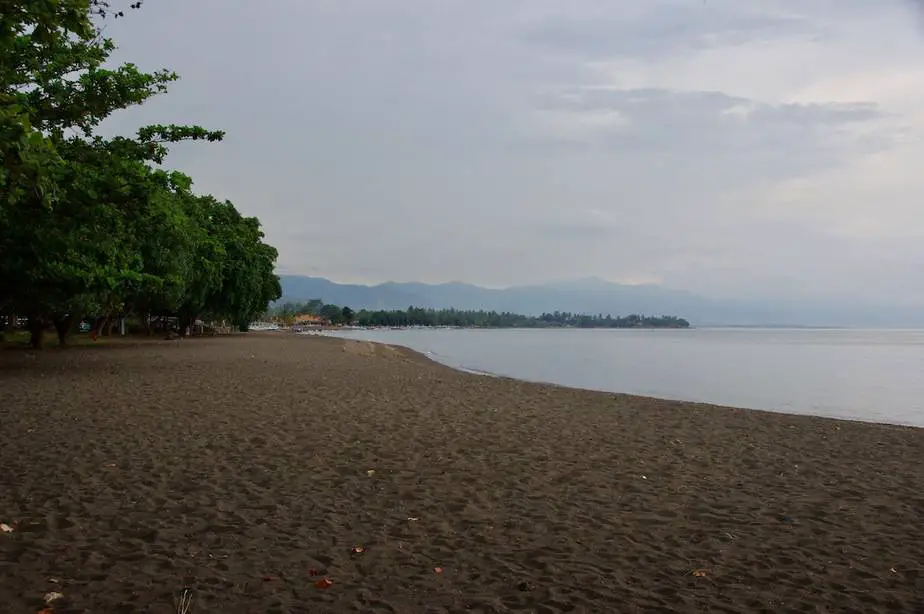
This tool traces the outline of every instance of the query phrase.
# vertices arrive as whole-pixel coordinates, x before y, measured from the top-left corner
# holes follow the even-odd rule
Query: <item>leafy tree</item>
[[[321,307],[319,314],[322,317],[326,319],[333,324],[337,324],[342,322],[343,313],[341,307],[331,304],[326,304]]]
[[[78,315],[95,314],[104,322],[118,313],[176,313],[184,323],[203,315],[225,318],[242,327],[279,295],[279,280],[273,273],[277,252],[263,242],[258,220],[241,216],[230,203],[192,194],[190,178],[154,168],[166,157],[168,144],[185,140],[220,140],[224,133],[195,126],[159,125],[142,128],[135,136],[106,139],[93,135],[98,124],[115,111],[139,104],[164,91],[177,75],[164,70],[144,74],[131,64],[102,68],[115,46],[94,27],[93,16],[122,15],[103,0],[55,0],[48,2],[4,0],[0,35],[0,314],[28,314],[33,345],[40,346],[44,329],[53,322],[62,343]]]
[[[300,314],[305,313],[303,314],[319,315],[324,304],[321,299],[313,299],[308,301],[303,305],[299,311]]]

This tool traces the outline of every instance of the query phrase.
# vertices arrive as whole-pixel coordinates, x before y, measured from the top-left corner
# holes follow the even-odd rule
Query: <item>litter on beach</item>
[[[50,592],[44,595],[44,600],[46,604],[50,604],[54,602],[63,598],[64,597],[63,593],[57,592]]]

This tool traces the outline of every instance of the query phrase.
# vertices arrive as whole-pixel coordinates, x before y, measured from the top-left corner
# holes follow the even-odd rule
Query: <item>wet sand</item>
[[[55,612],[171,612],[184,584],[194,591],[193,612],[924,612],[924,429],[864,424],[579,391],[456,372],[404,350],[352,341],[271,333],[212,339],[134,342],[61,350],[0,352],[0,518],[13,532],[0,532],[0,612],[37,612],[49,591],[64,594],[52,604]]]

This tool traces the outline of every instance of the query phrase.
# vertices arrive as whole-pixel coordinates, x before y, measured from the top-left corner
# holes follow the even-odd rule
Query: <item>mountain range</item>
[[[698,326],[910,327],[924,327],[924,309],[839,301],[774,301],[750,299],[719,299],[655,285],[622,285],[595,278],[493,289],[457,282],[438,284],[388,282],[376,285],[340,284],[325,278],[290,275],[281,275],[283,296],[280,302],[320,299],[327,303],[349,306],[354,309],[387,310],[415,307],[506,311],[529,315],[538,315],[544,312],[567,311],[576,313],[626,315],[635,313],[649,315],[671,315],[685,318]]]

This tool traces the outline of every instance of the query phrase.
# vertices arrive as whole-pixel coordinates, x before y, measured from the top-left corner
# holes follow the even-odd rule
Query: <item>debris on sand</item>
[[[64,597],[63,593],[53,591],[45,594],[44,599],[45,603],[49,605],[56,601],[60,600]]]

